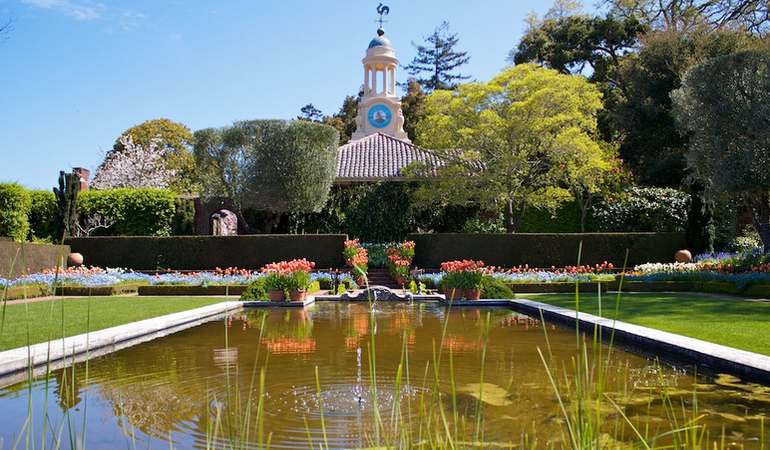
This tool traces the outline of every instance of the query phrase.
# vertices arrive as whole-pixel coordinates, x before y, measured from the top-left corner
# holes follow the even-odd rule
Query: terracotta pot
[[[67,266],[70,267],[79,267],[83,265],[84,259],[83,255],[79,253],[69,253],[67,260]]]
[[[468,300],[479,300],[481,296],[481,290],[477,288],[473,289],[467,289],[463,290],[463,297]]]
[[[366,284],[366,279],[362,276],[360,276],[356,278],[356,284],[360,287],[364,287]]]
[[[355,267],[354,266],[353,261],[349,259],[346,259],[345,261],[346,267],[351,268]]]
[[[443,287],[443,292],[447,300],[459,300],[463,295],[463,291],[459,289],[455,288],[449,288],[445,287],[444,289]]]
[[[305,301],[307,294],[308,293],[304,290],[293,290],[289,291],[289,297],[290,301],[295,302]]]
[[[285,300],[285,295],[284,291],[280,290],[269,290],[268,293],[269,300],[272,302],[281,302]]]
[[[692,253],[688,250],[680,250],[676,252],[675,257],[676,262],[683,263],[687,263],[692,262],[693,258]]]
[[[406,278],[405,278],[401,276],[396,276],[395,279],[396,283],[400,286],[405,286],[406,284]]]

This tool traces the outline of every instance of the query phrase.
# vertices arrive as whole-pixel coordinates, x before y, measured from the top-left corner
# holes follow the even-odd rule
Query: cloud
[[[54,10],[59,11],[76,20],[83,21],[89,21],[101,18],[105,7],[101,3],[81,2],[77,2],[70,0],[21,0],[22,3],[38,8]]]

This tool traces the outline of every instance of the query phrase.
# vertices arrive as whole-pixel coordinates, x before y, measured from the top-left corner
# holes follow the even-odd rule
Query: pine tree
[[[314,122],[321,122],[323,115],[322,111],[314,106],[312,103],[306,105],[301,108],[301,115],[297,117],[298,120],[302,120]]]
[[[429,36],[425,38],[425,42],[421,45],[413,44],[417,50],[417,55],[405,69],[411,76],[415,77],[424,90],[428,92],[439,89],[453,89],[459,81],[467,80],[471,77],[454,72],[460,67],[468,63],[470,59],[467,52],[456,51],[455,47],[459,42],[458,35],[450,33],[449,24],[445,21]]]
[[[358,106],[362,93],[359,93],[357,97],[349,95],[345,98],[339,112],[331,116],[325,116],[322,123],[332,126],[337,129],[340,135],[340,144],[346,144],[351,138],[356,129],[356,119],[358,112]]]

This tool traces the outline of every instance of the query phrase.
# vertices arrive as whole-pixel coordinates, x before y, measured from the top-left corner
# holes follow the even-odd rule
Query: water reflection
[[[320,418],[323,407],[328,444],[332,447],[367,447],[372,431],[374,404],[381,415],[388,418],[396,405],[400,406],[403,424],[421,418],[420,398],[438,398],[449,409],[456,407],[462,419],[472,423],[480,402],[484,407],[484,437],[490,441],[518,443],[524,434],[543,443],[560,441],[564,429],[559,409],[537,349],[553,349],[548,362],[568,377],[575,353],[575,332],[549,326],[547,344],[541,322],[503,309],[491,312],[491,328],[485,341],[482,331],[488,312],[471,309],[446,310],[435,305],[378,304],[374,315],[365,304],[328,303],[305,310],[274,310],[243,313],[111,354],[71,368],[54,372],[48,383],[41,379],[28,390],[24,384],[4,389],[0,395],[0,438],[10,443],[24,426],[28,401],[33,405],[34,430],[41,430],[43,411],[47,408],[48,424],[54,431],[63,424],[81,434],[84,413],[88,415],[87,448],[124,448],[134,435],[138,448],[169,448],[169,436],[177,448],[205,448],[212,429],[221,429],[224,436],[246,436],[246,440],[256,441],[256,425],[243,419],[246,412],[253,413],[260,400],[264,411],[264,430],[269,430],[273,448],[304,448],[323,439]],[[653,429],[667,419],[660,395],[664,391],[682,412],[695,414],[693,390],[698,389],[698,415],[716,437],[724,426],[726,435],[736,443],[757,449],[761,420],[770,410],[770,389],[729,377],[696,379],[682,371],[658,366],[649,360],[616,350],[607,375],[606,393],[638,427]],[[424,381],[432,372],[437,349],[453,356],[453,378],[447,364],[441,365],[436,386]],[[372,389],[369,348],[373,343],[376,354],[377,390]],[[406,347],[411,373],[396,373]],[[484,380],[480,380],[481,354],[486,345]],[[266,391],[259,391],[262,370]],[[621,417],[610,412],[616,424]]]

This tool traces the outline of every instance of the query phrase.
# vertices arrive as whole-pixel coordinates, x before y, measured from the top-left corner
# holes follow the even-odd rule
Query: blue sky
[[[193,130],[228,124],[236,120],[266,118],[294,118],[302,106],[311,102],[328,114],[338,109],[345,95],[355,93],[362,82],[361,59],[375,30],[377,0],[131,0],[0,0],[0,22],[11,17],[14,31],[0,43],[0,181],[16,181],[33,188],[51,188],[60,170],[79,165],[94,170],[121,131],[147,119],[165,117],[184,123]],[[480,0],[393,0],[386,28],[403,64],[414,56],[412,41],[419,41],[445,19],[460,36],[462,49],[470,51],[471,61],[464,71],[478,80],[487,80],[506,65],[506,56],[522,34],[525,16],[532,11],[545,13],[552,1]]]

